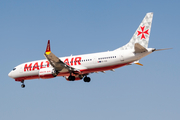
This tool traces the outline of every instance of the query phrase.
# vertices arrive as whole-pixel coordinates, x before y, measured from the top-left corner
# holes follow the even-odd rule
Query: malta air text
[[[44,68],[48,68],[50,64],[49,65],[49,61],[40,61],[42,62],[38,62],[28,63],[24,65],[24,72],[29,71],[39,70]],[[81,65],[81,61],[80,63],[81,59],[81,57],[72,57],[74,58],[69,58],[71,59],[67,58],[65,59],[64,62],[65,63],[70,66],[77,65]]]

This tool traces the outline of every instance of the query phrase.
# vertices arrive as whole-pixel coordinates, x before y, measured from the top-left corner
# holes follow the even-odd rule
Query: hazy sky
[[[133,1],[127,0],[49,0],[0,0],[0,29],[1,67],[0,71],[1,75],[0,92],[0,120],[176,120],[180,119],[180,65],[179,61],[180,45],[179,39],[180,31],[180,7],[180,0],[148,0],[150,1],[138,0]],[[132,36],[147,12],[154,12],[149,47],[156,48],[167,48],[172,47],[172,50],[156,52],[144,58],[140,61],[144,66],[133,65],[120,68],[115,70],[115,72],[109,71],[105,73],[98,73],[90,74],[91,80],[90,84],[82,81],[72,82],[67,81],[62,77],[58,77],[51,79],[47,79],[31,80],[25,81],[26,86],[25,90],[20,87],[21,83],[15,81],[8,77],[8,73],[17,65],[26,62],[34,60],[45,59],[43,55],[46,48],[47,40],[51,39],[51,49],[55,55],[61,57],[65,56],[106,51],[113,50],[122,46],[128,42]]]

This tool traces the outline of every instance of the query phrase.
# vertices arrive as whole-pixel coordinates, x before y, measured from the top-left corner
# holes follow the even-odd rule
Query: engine
[[[43,79],[47,79],[56,77],[58,74],[58,72],[53,69],[55,68],[42,68],[44,69],[40,69],[39,72],[39,77]]]

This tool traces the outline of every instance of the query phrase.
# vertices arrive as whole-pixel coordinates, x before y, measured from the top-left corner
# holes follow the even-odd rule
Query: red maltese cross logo
[[[149,29],[145,31],[144,30],[145,26],[143,26],[142,28],[141,26],[141,31],[137,31],[138,33],[137,37],[138,36],[142,34],[141,39],[144,39],[142,38],[146,39],[144,34],[148,34],[149,35],[148,31]]]

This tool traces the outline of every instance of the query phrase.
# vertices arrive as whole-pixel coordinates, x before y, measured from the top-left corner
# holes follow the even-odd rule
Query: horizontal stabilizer
[[[135,61],[134,64],[138,65],[143,66],[143,64],[139,63],[139,59],[138,61]]]
[[[139,63],[134,63],[137,65],[143,66],[143,64]]]
[[[147,50],[147,49],[143,47],[143,46],[138,43],[135,43],[134,50],[135,48],[135,53],[140,53],[148,51]]]
[[[166,48],[164,49],[154,49],[153,52],[155,51],[159,51],[172,49],[173,48]]]

